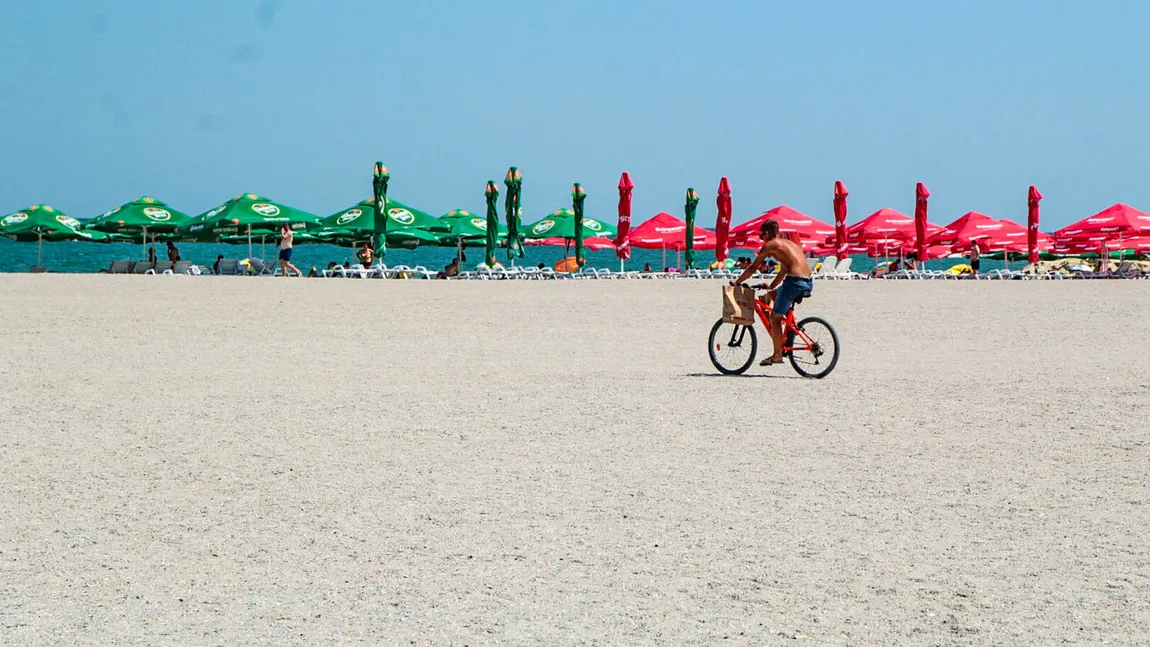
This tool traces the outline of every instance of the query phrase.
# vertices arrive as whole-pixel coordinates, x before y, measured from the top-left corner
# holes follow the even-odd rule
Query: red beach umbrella
[[[728,178],[724,176],[720,180],[717,199],[717,218],[715,234],[716,240],[715,252],[717,261],[722,264],[728,257],[728,241],[732,210],[731,191]]]
[[[928,201],[930,193],[924,183],[918,181],[916,188],[915,227],[916,252],[916,257],[921,260],[925,260],[927,249],[927,225]]]
[[[686,222],[666,212],[661,212],[637,226],[630,233],[632,246],[649,249],[657,249],[664,248],[680,250],[686,248]],[[693,232],[694,249],[714,249],[716,244],[715,234],[710,231],[696,227]]]
[[[883,208],[848,228],[847,233],[848,244],[873,248],[876,244],[887,245],[892,242],[902,245],[915,239],[915,220],[895,210],[888,208]],[[928,237],[941,230],[940,226],[928,222],[925,227]]]
[[[614,241],[616,248],[617,257],[623,262],[631,257],[629,233],[630,235],[631,213],[632,193],[634,186],[627,172],[623,172],[618,186],[619,194],[617,236]]]
[[[1055,240],[1059,242],[1114,240],[1146,235],[1150,235],[1150,215],[1122,203],[1118,203],[1094,215],[1060,229],[1054,233]]]
[[[1038,261],[1038,240],[1040,216],[1040,210],[1039,203],[1043,197],[1036,187],[1031,185],[1028,192],[1028,229],[1027,245],[1028,263],[1033,264]]]
[[[757,248],[762,246],[759,231],[763,222],[773,218],[779,225],[780,234],[796,234],[805,251],[809,251],[823,246],[826,239],[836,231],[832,225],[815,219],[785,205],[781,205],[765,212],[756,218],[732,228],[730,235],[733,247],[748,248]]]
[[[838,260],[843,260],[849,255],[847,237],[847,197],[849,193],[842,181],[836,181],[834,188],[834,200],[833,204],[836,254]]]

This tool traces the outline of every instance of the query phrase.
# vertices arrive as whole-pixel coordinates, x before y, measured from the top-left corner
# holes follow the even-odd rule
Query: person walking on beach
[[[153,245],[148,248],[147,259],[147,263],[154,266],[157,259],[157,257],[154,245]]]
[[[770,257],[779,261],[779,270],[768,290],[768,298],[773,299],[769,331],[773,344],[773,354],[761,362],[762,367],[783,363],[783,321],[797,299],[813,292],[811,270],[801,246],[786,238],[779,238],[779,225],[774,219],[768,219],[761,225],[760,236],[764,243],[757,256],[732,285],[738,285],[749,279]]]
[[[180,261],[180,255],[178,250],[174,244],[170,241],[166,242],[167,248],[167,253],[168,259],[172,264],[176,263]]]
[[[298,267],[292,264],[291,260],[293,248],[294,234],[286,222],[281,228],[279,244],[280,248],[279,257],[282,275],[286,277],[290,276],[289,271],[294,271],[299,278],[303,276]]]
[[[976,277],[978,275],[980,266],[980,249],[977,240],[972,240],[969,256],[970,265],[973,273]]]

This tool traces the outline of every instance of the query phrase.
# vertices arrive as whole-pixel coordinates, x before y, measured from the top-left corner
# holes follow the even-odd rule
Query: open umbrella
[[[836,255],[837,260],[843,260],[849,256],[848,247],[849,247],[846,220],[847,222],[847,198],[849,193],[842,181],[836,181],[834,187],[834,196],[833,205]]]
[[[185,233],[200,241],[216,241],[228,236],[246,234],[249,239],[249,256],[251,256],[251,235],[275,235],[284,224],[294,231],[319,226],[320,219],[313,214],[284,205],[250,192],[236,197],[221,205],[198,216],[179,228],[180,233]]]
[[[924,183],[918,181],[916,188],[915,227],[916,258],[921,262],[926,260],[928,234],[927,229],[929,224],[927,219],[928,213],[928,201],[930,193]]]
[[[663,266],[667,266],[666,255],[667,248],[680,253],[687,248],[687,226],[686,222],[666,212],[661,212],[631,229],[630,239],[633,246],[645,249],[664,249]],[[692,246],[696,249],[715,249],[716,239],[714,232],[696,227],[692,233]]]
[[[1057,230],[1052,236],[1058,243],[1093,243],[1096,248],[1101,241],[1117,241],[1127,238],[1150,235],[1150,215],[1122,203],[1118,203],[1092,216]]]
[[[685,215],[686,231],[693,231],[699,198],[696,192],[693,188],[688,188],[686,195],[685,210]],[[685,243],[684,266],[687,269],[692,269],[695,258],[694,237],[686,237]]]
[[[496,262],[495,257],[495,251],[498,241],[497,237],[499,222],[496,204],[499,192],[494,182],[490,181],[486,184],[485,195],[487,210],[487,224],[485,254],[485,262],[488,267],[495,267]]]
[[[737,226],[731,229],[730,236],[734,247],[758,249],[763,244],[759,234],[763,222],[769,219],[775,220],[779,225],[779,234],[794,234],[805,251],[811,251],[824,246],[829,236],[833,235],[835,230],[832,225],[812,218],[786,205],[781,205],[763,213],[758,217]]]
[[[504,181],[507,191],[505,198],[505,213],[507,237],[507,258],[513,262],[516,257],[521,258],[525,256],[519,231],[520,219],[520,197],[522,182],[522,176],[518,169],[512,166],[508,171]]]
[[[418,229],[445,234],[450,231],[450,227],[431,215],[387,197],[383,229],[385,233],[398,229]],[[351,207],[343,209],[322,219],[319,226],[324,229],[341,229],[359,232],[364,240],[376,232],[375,215],[375,198],[368,198]]]
[[[716,239],[715,255],[717,260],[721,265],[728,257],[728,239],[732,212],[731,191],[728,178],[724,176],[720,180],[717,199],[717,215],[715,235]]]
[[[1038,262],[1038,241],[1040,214],[1039,203],[1042,199],[1042,195],[1035,186],[1031,185],[1028,191],[1028,230],[1027,245],[1028,253],[1027,255],[1029,264],[1034,264]]]
[[[623,172],[618,187],[619,193],[617,235],[614,241],[616,248],[616,254],[621,263],[621,272],[625,267],[624,262],[630,258],[630,233],[632,202],[632,196],[634,185],[627,172]]]
[[[89,221],[86,228],[115,235],[116,239],[138,241],[146,246],[150,234],[153,241],[161,234],[174,234],[179,228],[193,220],[190,216],[172,208],[165,203],[150,196],[144,196],[136,200],[120,205]]]
[[[526,239],[539,241],[547,239],[566,240],[571,241],[575,238],[574,221],[575,213],[570,209],[559,209],[537,222],[525,227]],[[583,225],[585,232],[591,236],[603,238],[614,238],[618,233],[615,228],[604,222],[584,216]]]
[[[42,263],[42,245],[44,241],[55,242],[71,240],[81,241],[104,242],[109,241],[109,236],[103,232],[86,230],[81,222],[48,205],[33,205],[27,209],[7,215],[0,219],[0,235],[21,242],[38,242],[37,266]]]

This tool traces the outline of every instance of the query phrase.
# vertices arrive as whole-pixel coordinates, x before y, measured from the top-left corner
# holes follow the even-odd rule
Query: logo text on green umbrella
[[[29,216],[25,213],[19,212],[21,213],[15,213],[5,217],[0,223],[0,225],[14,225],[26,221]]]
[[[264,203],[256,203],[251,205],[252,211],[266,217],[272,217],[280,214],[280,209],[276,205]]]
[[[477,218],[471,218],[471,224],[476,227],[485,231],[487,230],[487,222],[485,219]]]
[[[340,215],[336,221],[338,225],[342,225],[347,224],[355,220],[361,216],[363,212],[357,208],[353,208]]]
[[[403,225],[412,225],[415,221],[415,215],[406,209],[398,208],[393,208],[388,210],[388,216],[394,221]]]
[[[161,222],[168,221],[171,217],[171,213],[164,209],[150,207],[142,209],[145,216],[154,221]]]
[[[555,221],[549,219],[545,219],[535,224],[532,228],[533,234],[543,234],[551,229],[556,225]]]

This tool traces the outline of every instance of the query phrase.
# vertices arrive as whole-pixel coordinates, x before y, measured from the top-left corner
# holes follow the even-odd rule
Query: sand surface
[[[706,334],[719,313],[719,284],[699,281],[506,283],[4,275],[0,285],[0,645],[1150,645],[1150,282],[822,282],[802,311],[833,321],[845,346],[837,371],[825,381],[799,380],[789,366],[760,369],[743,378],[718,377],[706,355]]]

